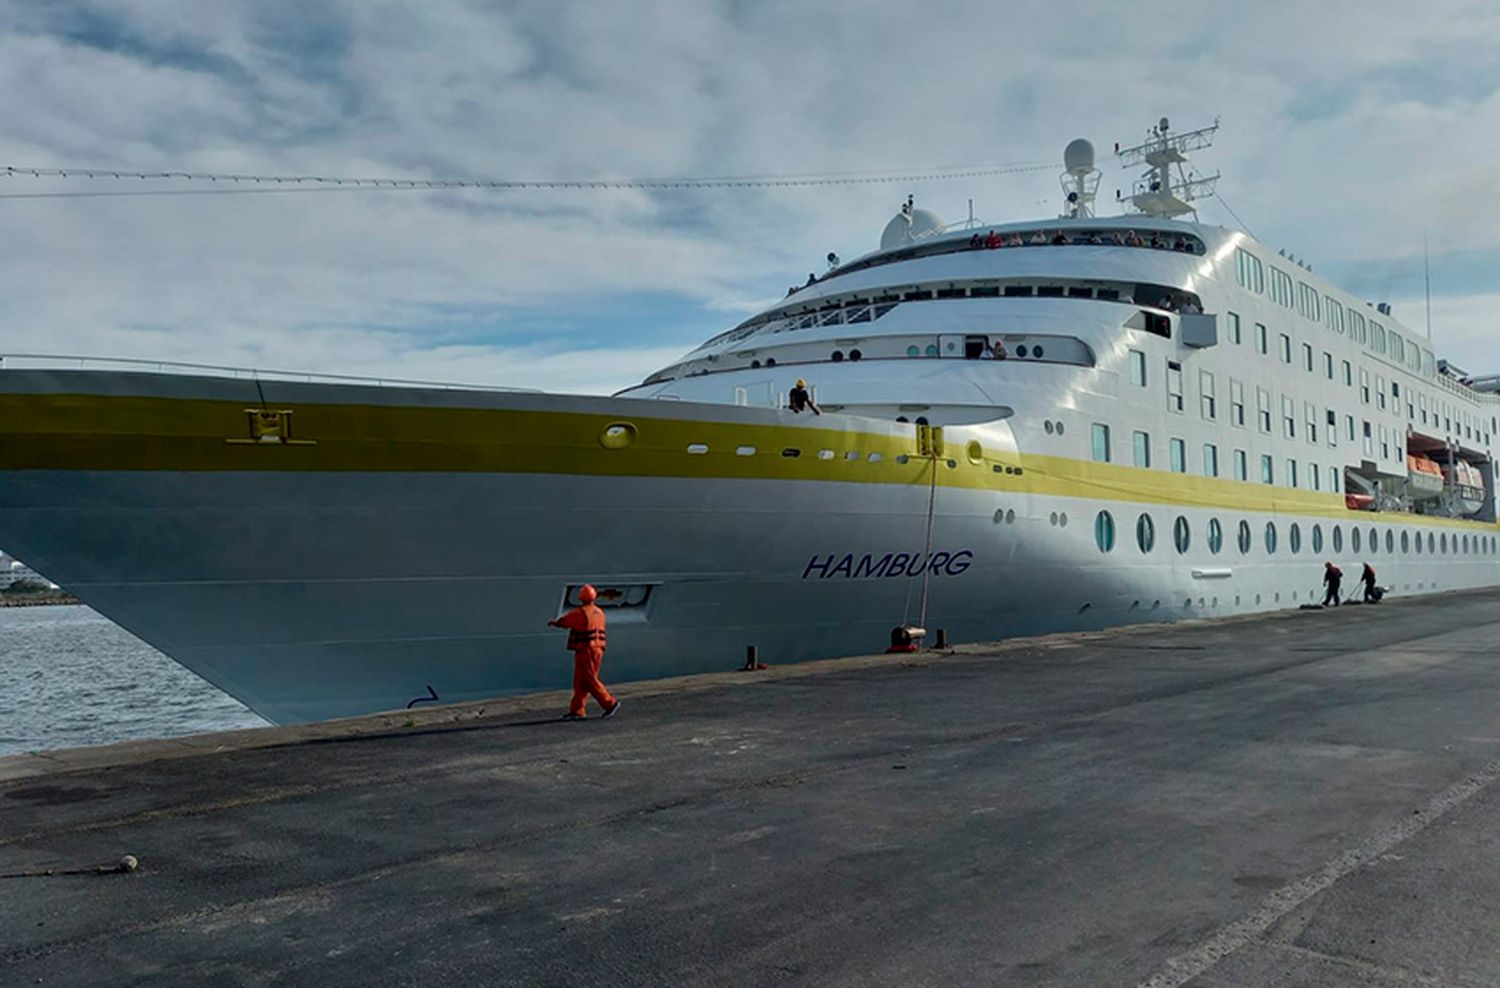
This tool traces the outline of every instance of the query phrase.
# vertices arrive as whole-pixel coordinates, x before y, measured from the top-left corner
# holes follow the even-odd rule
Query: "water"
[[[257,726],[267,723],[241,704],[86,607],[77,606],[0,607],[0,755]]]

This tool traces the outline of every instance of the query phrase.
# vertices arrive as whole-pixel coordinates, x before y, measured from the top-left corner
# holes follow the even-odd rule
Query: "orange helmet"
[[[596,589],[590,584],[586,584],[580,588],[578,595],[580,600],[584,604],[588,604],[592,603],[596,600],[598,595]]]

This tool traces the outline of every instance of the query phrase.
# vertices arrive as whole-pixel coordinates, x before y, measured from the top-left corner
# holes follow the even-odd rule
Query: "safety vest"
[[[575,609],[569,616],[578,615],[584,625],[582,629],[572,627],[570,621],[566,649],[576,651],[595,646],[602,651],[606,646],[605,614],[597,607],[590,604]]]

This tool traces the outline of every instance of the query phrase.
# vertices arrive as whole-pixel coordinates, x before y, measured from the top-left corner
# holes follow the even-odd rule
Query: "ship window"
[[[1251,548],[1252,534],[1249,522],[1242,520],[1238,523],[1237,532],[1237,543],[1239,550],[1242,554],[1248,554]]]
[[[1248,473],[1247,454],[1245,450],[1237,449],[1233,451],[1234,471],[1234,479],[1240,481],[1248,481]]]
[[[1210,443],[1203,446],[1203,475],[1209,477],[1219,477],[1218,451],[1216,445]]]
[[[1032,286],[1026,285],[1007,285],[1004,289],[1004,295],[1007,297],[1030,297],[1034,290]]]
[[[906,350],[907,357],[916,357],[921,354],[921,350],[919,346],[915,345],[909,345]]]
[[[744,445],[737,447],[736,454],[742,456],[752,456],[756,454],[756,448],[753,446]]]
[[[1406,530],[1401,533],[1401,552],[1407,555],[1410,551],[1410,541],[1409,534]]]
[[[1091,428],[1092,442],[1092,457],[1094,461],[1107,463],[1111,460],[1110,437],[1110,431],[1107,425],[1099,423],[1094,423]]]
[[[1283,363],[1288,364],[1292,363],[1291,340],[1289,334],[1279,334],[1279,351],[1280,357]]]
[[[842,362],[844,358],[843,352],[839,350],[836,350],[831,352],[831,358],[832,362]]]
[[[1191,542],[1191,535],[1189,521],[1183,516],[1179,516],[1175,519],[1173,528],[1174,542],[1177,551],[1181,554],[1188,552]]]
[[[1419,555],[1423,553],[1423,540],[1422,533],[1417,533],[1414,540],[1413,539],[1415,553]]]
[[[1447,536],[1445,532],[1440,536],[1439,543],[1439,548],[1442,553],[1447,553],[1448,549],[1447,544]]]
[[[820,449],[817,455],[820,460],[831,460],[835,458],[835,452],[831,449]]]
[[[1268,331],[1266,325],[1259,323],[1255,323],[1255,345],[1257,352],[1263,355],[1268,354]]]
[[[910,459],[909,454],[898,454],[895,458],[895,462],[899,464],[904,464],[908,463]]]
[[[1169,411],[1182,412],[1184,407],[1182,370],[1180,363],[1168,360],[1167,365],[1167,386]]]
[[[1208,523],[1207,532],[1207,544],[1211,554],[1217,554],[1221,551],[1223,539],[1222,525],[1217,518],[1211,518]]]
[[[1227,320],[1227,337],[1229,342],[1236,344],[1240,344],[1242,340],[1240,315],[1231,311],[1226,312]]]
[[[1173,472],[1186,473],[1186,466],[1185,441],[1180,438],[1169,438],[1169,454],[1170,468]]]
[[[868,454],[867,460],[871,463],[880,463],[883,458],[882,454],[878,452],[872,452]]]
[[[928,357],[935,357],[939,356],[939,347],[935,344],[927,344],[923,353]]]
[[[1274,468],[1272,456],[1269,454],[1262,454],[1260,458],[1261,466],[1261,482],[1265,484],[1274,484]]]
[[[1314,525],[1311,531],[1311,541],[1312,553],[1322,553],[1324,543],[1323,532],[1320,525]]]
[[[970,297],[996,297],[1000,295],[1000,290],[998,286],[991,285],[989,286],[977,286],[970,289]]]
[[[1135,467],[1147,468],[1151,467],[1150,444],[1149,434],[1143,431],[1135,431],[1132,438],[1133,462]]]
[[[1301,544],[1301,533],[1300,526],[1296,523],[1292,523],[1289,529],[1288,536],[1288,545],[1291,553],[1296,554],[1300,552]]]
[[[1332,533],[1332,546],[1335,553],[1343,552],[1343,534],[1341,526],[1334,526]]]
[[[1379,551],[1378,531],[1372,526],[1369,532],[1369,550],[1373,553]]]
[[[1107,553],[1112,550],[1115,540],[1115,529],[1113,517],[1108,511],[1101,511],[1096,515],[1095,530],[1096,543],[1101,552]]]
[[[1145,387],[1147,383],[1146,376],[1146,356],[1144,352],[1132,349],[1128,351],[1129,356],[1130,374],[1131,383],[1138,386]]]
[[[844,453],[844,459],[850,461],[858,460],[862,457],[858,450],[851,450]]]
[[[1394,539],[1394,534],[1392,530],[1388,529],[1386,532],[1385,543],[1385,548],[1388,553],[1393,553],[1395,548]]]
[[[1357,526],[1351,526],[1350,539],[1351,552],[1358,553],[1361,551],[1362,540],[1361,531]]]
[[[1114,301],[1118,301],[1120,297],[1119,289],[1105,288],[1099,288],[1096,292],[1096,298],[1100,300]]]
[[[687,448],[687,453],[697,455],[706,454],[709,450],[708,445],[700,443],[689,444]]]
[[[1037,295],[1040,297],[1062,297],[1064,293],[1063,286],[1057,285],[1044,285],[1037,287]]]
[[[1143,553],[1151,552],[1154,546],[1154,523],[1148,514],[1142,513],[1138,518],[1136,528],[1138,546]]]
[[[1435,553],[1435,538],[1433,534],[1429,532],[1427,535],[1427,549],[1429,554]]]
[[[863,355],[861,350],[856,348],[851,350],[849,354],[849,359],[852,361],[857,361],[861,359]]]
[[[1070,287],[1066,290],[1069,298],[1091,298],[1093,294],[1092,289],[1083,287]]]
[[[1267,522],[1264,531],[1264,543],[1268,555],[1274,555],[1277,545],[1277,530],[1274,522]]]

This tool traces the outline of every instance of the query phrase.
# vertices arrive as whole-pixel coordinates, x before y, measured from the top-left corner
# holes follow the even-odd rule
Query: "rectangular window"
[[[1336,493],[1341,492],[1341,471],[1339,467],[1334,466],[1329,468],[1329,482],[1330,490]]]
[[[1302,352],[1304,369],[1310,373],[1314,371],[1314,351],[1310,344],[1304,343],[1302,346]]]
[[[1184,410],[1183,387],[1183,380],[1181,364],[1175,361],[1168,361],[1167,368],[1168,407],[1170,411],[1179,412]]]
[[[1255,343],[1257,352],[1264,355],[1268,353],[1268,331],[1266,325],[1259,323],[1255,323]]]
[[[1264,269],[1260,259],[1244,248],[1236,248],[1236,271],[1237,281],[1240,286],[1256,294],[1262,294],[1264,290]]]
[[[1291,458],[1286,461],[1286,474],[1288,487],[1289,486],[1294,488],[1298,486],[1298,479],[1297,462]]]
[[[1133,451],[1133,462],[1136,467],[1147,468],[1151,467],[1150,442],[1149,434],[1143,431],[1134,431],[1132,445]]]
[[[1261,482],[1265,484],[1274,484],[1274,473],[1273,460],[1271,454],[1262,454],[1260,458],[1261,470]]]
[[[1342,362],[1342,376],[1344,385],[1352,387],[1352,365],[1347,359]]]
[[[1129,350],[1130,379],[1133,385],[1145,387],[1147,382],[1146,377],[1146,356],[1144,352],[1133,349]]]
[[[1266,389],[1257,388],[1258,429],[1265,434],[1270,434],[1272,425],[1270,394]]]
[[[1390,459],[1390,454],[1388,432],[1388,428],[1382,425],[1378,427],[1379,438],[1380,454],[1382,459]]]
[[[1365,456],[1373,456],[1373,441],[1372,428],[1370,422],[1366,420],[1362,422],[1363,440],[1363,451]]]
[[[1286,438],[1295,438],[1296,421],[1295,414],[1295,402],[1291,397],[1283,396],[1282,401],[1282,407],[1284,434]]]
[[[1231,378],[1230,383],[1231,415],[1231,423],[1236,426],[1245,427],[1245,408],[1243,384]]]
[[[1318,418],[1316,406],[1310,402],[1304,402],[1304,419],[1306,428],[1305,437],[1309,443],[1317,443]]]
[[[1207,370],[1200,370],[1200,393],[1201,413],[1203,418],[1209,420],[1216,420],[1216,406],[1215,379],[1213,373]]]
[[[1370,382],[1368,370],[1361,368],[1359,376],[1360,378],[1360,393],[1362,403],[1368,405],[1370,402]]]
[[[1233,452],[1234,474],[1235,479],[1241,481],[1248,481],[1247,452],[1241,449],[1235,449]]]
[[[1204,444],[1203,449],[1203,474],[1208,477],[1217,477],[1219,473],[1217,450],[1216,444]]]
[[[1346,415],[1345,419],[1347,440],[1351,443],[1355,442],[1356,437],[1355,418],[1351,415]]]
[[[1310,462],[1307,466],[1307,475],[1310,483],[1310,487],[1315,491],[1320,490],[1320,470],[1316,464]]]
[[[1110,433],[1109,426],[1101,423],[1093,423],[1092,428],[1092,453],[1094,461],[1106,463],[1110,462]]]
[[[1329,296],[1325,296],[1325,321],[1327,328],[1339,334],[1344,334],[1344,310],[1340,303]]]
[[[1325,378],[1331,381],[1334,380],[1334,360],[1331,353],[1324,351],[1323,356]]]
[[[1376,375],[1375,381],[1376,383],[1375,390],[1378,408],[1381,410],[1385,410],[1387,406],[1385,382],[1382,376]]]
[[[1178,438],[1169,439],[1170,467],[1173,472],[1186,473],[1185,448],[1185,440]]]
[[[1282,362],[1286,364],[1291,364],[1292,360],[1292,352],[1291,339],[1289,334],[1279,334],[1279,352]]]
[[[1337,427],[1337,413],[1329,408],[1326,412],[1326,433],[1329,446],[1337,446],[1338,442],[1337,437],[1338,432]]]
[[[1226,329],[1228,341],[1235,344],[1242,344],[1241,323],[1240,318],[1238,314],[1231,311],[1226,312],[1227,322]]]

